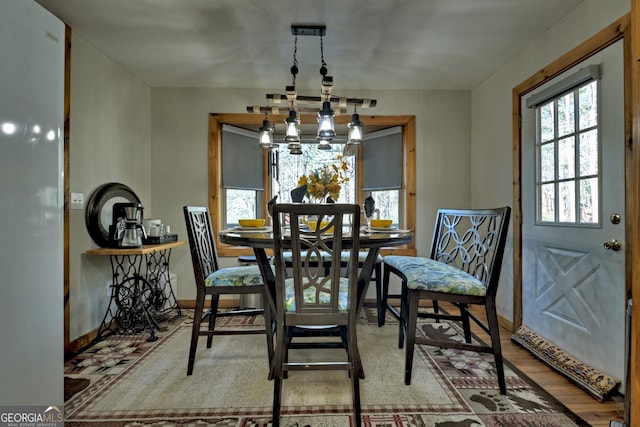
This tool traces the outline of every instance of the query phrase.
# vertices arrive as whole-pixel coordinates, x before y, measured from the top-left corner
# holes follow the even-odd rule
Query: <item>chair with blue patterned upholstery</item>
[[[376,287],[378,318],[378,326],[382,326],[384,323],[384,312],[381,307],[382,301],[382,265],[383,257],[378,254],[371,278],[371,282],[374,282]],[[341,268],[348,268],[350,257],[350,251],[343,250],[341,254]],[[368,251],[358,251],[358,267],[362,269],[368,255]],[[331,261],[325,252],[321,252],[320,256],[326,272]],[[288,269],[292,267],[292,254],[289,252],[285,252],[284,257],[285,263]],[[315,257],[314,259],[310,260],[310,265],[316,266],[317,260]]]
[[[279,426],[283,382],[289,371],[326,370],[347,370],[351,380],[353,412],[353,425],[361,426],[360,395],[359,380],[365,377],[357,345],[356,329],[358,284],[358,263],[349,263],[346,277],[341,272],[343,247],[349,250],[349,259],[357,259],[359,247],[359,233],[353,233],[348,239],[343,233],[344,218],[352,216],[352,230],[359,230],[360,207],[354,204],[294,204],[275,204],[273,218],[274,251],[276,284],[275,289],[276,346],[273,367],[274,390],[273,405],[273,427]],[[295,362],[290,362],[289,353],[299,348],[334,348],[343,354],[342,358],[315,352],[312,360],[305,360],[305,354],[296,355]],[[299,216],[318,215],[316,226],[310,229],[300,225]],[[338,330],[340,339],[327,342],[327,337],[319,332],[323,330]],[[291,255],[291,272],[288,271],[285,255],[288,251]],[[284,223],[287,216],[292,227],[285,229]],[[304,340],[296,341],[299,336],[304,336]],[[308,334],[300,333],[306,329]],[[328,261],[319,263],[323,258]]]
[[[218,311],[218,307],[220,295],[251,294],[257,294],[264,295],[265,288],[258,265],[221,268],[219,266],[210,214],[207,207],[192,206],[183,207],[196,285],[196,297],[194,317],[188,362],[187,375],[192,375],[199,336],[207,336],[207,348],[211,348],[213,335],[250,334],[267,333],[267,347],[270,362],[273,354],[273,329],[268,327],[264,328],[233,328],[216,329],[216,318],[223,317],[256,314],[265,314],[265,325],[271,325],[271,313],[267,303],[263,309]],[[205,299],[207,295],[211,296],[210,308],[204,314]],[[205,330],[201,328],[201,323],[208,318],[208,326]]]
[[[497,290],[509,223],[511,208],[507,206],[494,209],[438,210],[429,258],[402,256],[384,256],[383,288],[388,289],[390,273],[394,273],[402,280],[399,345],[402,349],[406,333],[405,384],[410,385],[415,344],[424,344],[444,348],[451,348],[490,353],[494,355],[500,393],[506,395],[506,388],[495,299]],[[417,318],[428,318],[461,321],[464,333],[465,342],[432,339],[416,333]],[[472,343],[470,318],[490,335],[491,345]],[[458,308],[460,314],[449,314],[438,309],[438,301],[446,301]],[[469,309],[472,304],[485,307],[486,321],[475,316]],[[433,301],[433,312],[419,311],[419,303],[421,299]]]

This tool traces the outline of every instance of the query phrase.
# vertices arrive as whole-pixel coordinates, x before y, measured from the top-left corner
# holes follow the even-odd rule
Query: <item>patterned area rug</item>
[[[187,355],[192,318],[187,310],[185,316],[165,322],[167,329],[156,342],[146,342],[147,335],[113,336],[103,340],[65,364],[65,426],[133,427],[140,426],[185,426],[204,427],[269,426],[271,421],[272,382],[267,380],[267,361],[264,335],[230,336],[215,337],[213,347],[206,350],[206,340],[200,339],[193,376],[186,376]],[[492,355],[422,346],[417,346],[411,386],[403,385],[404,351],[397,348],[397,322],[390,317],[386,326],[377,328],[375,309],[367,308],[358,328],[358,339],[366,377],[361,383],[363,425],[370,427],[453,427],[584,426],[588,425],[539,388],[509,366],[505,366],[508,395],[499,395]],[[281,425],[289,427],[351,426],[351,398],[350,383],[344,372],[292,372],[284,384]],[[426,322],[420,325],[421,333],[461,341],[460,330],[453,324]],[[249,327],[263,322],[262,317],[248,317],[241,320],[224,319],[220,327]]]

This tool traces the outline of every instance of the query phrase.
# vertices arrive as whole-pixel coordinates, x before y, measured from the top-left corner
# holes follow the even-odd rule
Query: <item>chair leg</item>
[[[376,294],[378,305],[378,326],[384,326],[385,320],[387,313],[387,303],[389,292],[389,283],[391,271],[387,268],[384,269],[382,284],[382,289],[378,288],[379,283],[378,278],[379,277],[377,269],[376,272]],[[382,270],[382,266],[380,266],[380,270]],[[378,267],[376,264],[376,268]]]
[[[274,392],[273,395],[272,420],[272,427],[279,427],[280,423],[280,414],[282,390],[284,374],[287,372],[283,370],[283,364],[285,360],[286,351],[289,341],[287,328],[282,325],[278,325],[276,333],[277,344],[275,350],[273,369]]]
[[[209,314],[208,327],[208,331],[210,332],[214,331],[217,314],[218,305],[219,301],[219,295],[215,294],[211,296],[211,304]],[[207,338],[207,348],[211,348],[212,344],[213,335],[209,334]]]
[[[439,303],[437,300],[433,300],[432,302],[433,312],[435,315],[439,314]],[[435,317],[435,323],[440,323],[440,317]]]
[[[401,287],[400,309],[399,318],[399,335],[398,348],[403,348],[407,324],[408,308],[408,288],[405,281],[403,281]]]
[[[407,290],[407,294],[405,299],[407,300],[406,307],[403,307],[403,311],[407,312],[406,319],[406,335],[405,366],[405,384],[409,386],[411,382],[412,366],[414,354],[417,320],[418,310],[419,294],[418,290]],[[403,293],[406,286],[403,285]]]
[[[388,269],[385,269],[384,278],[384,283],[382,277],[382,263],[377,263],[374,268],[375,270],[375,278],[376,292],[377,306],[378,326],[380,327],[385,324],[386,311],[387,303],[387,298],[389,282],[389,273]]]
[[[271,311],[270,304],[266,303],[266,299],[263,294],[263,300],[265,301],[263,314],[264,318],[266,335],[268,356],[269,366],[271,367],[274,356],[274,337],[273,318],[273,314]],[[269,379],[272,379],[271,369],[270,370]]]
[[[461,303],[459,306],[464,335],[466,343],[471,343],[471,331],[469,318],[468,305]]]
[[[202,318],[202,315],[204,307],[204,303],[205,295],[199,293],[196,297],[193,325],[192,326],[192,333],[190,347],[189,351],[188,364],[187,375],[192,375],[195,359],[195,357],[199,335]]]
[[[280,423],[280,409],[281,403],[282,381],[283,381],[281,376],[276,376],[274,379],[274,394],[273,399],[272,422],[272,427],[279,427]]]
[[[361,415],[360,392],[359,382],[360,380],[358,373],[352,372],[351,376],[352,392],[353,399],[352,403],[353,407],[353,415],[354,419],[353,422],[353,426],[358,427],[362,426]]]
[[[488,300],[486,306],[485,306],[488,325],[490,332],[491,342],[493,350],[496,370],[498,379],[500,394],[505,395],[507,394],[506,389],[506,385],[504,372],[503,359],[501,351],[501,345],[498,320],[496,310],[495,303]]]

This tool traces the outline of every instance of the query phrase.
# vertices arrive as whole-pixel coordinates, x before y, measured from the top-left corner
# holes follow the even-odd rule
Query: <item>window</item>
[[[392,219],[394,225],[404,229],[402,213],[402,200],[401,196],[403,176],[402,166],[403,162],[403,140],[401,127],[394,127],[366,134],[363,155],[364,175],[362,187],[367,196],[371,196],[376,202],[376,217]]]
[[[577,73],[566,80],[572,83],[572,87],[558,93],[563,81],[551,87],[556,93],[541,99],[536,105],[536,223],[541,224],[572,224],[586,226],[597,226],[600,221],[600,154],[598,100],[599,84],[595,78],[599,76],[599,67],[592,66]],[[576,75],[583,76],[576,85]]]
[[[258,147],[255,131],[262,124],[263,116],[251,114],[211,114],[209,118],[209,207],[216,230],[236,225],[239,218],[255,211],[255,217],[267,217],[266,202],[277,193],[279,202],[291,201],[290,191],[297,186],[300,176],[325,164],[335,163],[343,148],[336,143],[331,151],[318,151],[315,144],[303,145],[303,150],[308,153],[300,156],[291,156],[283,143],[278,150],[263,151]],[[415,229],[415,160],[412,154],[415,150],[415,116],[360,116],[369,128],[370,139],[363,143],[370,150],[360,149],[357,156],[345,157],[350,169],[349,181],[343,185],[338,202],[362,203],[371,192],[382,217],[388,217],[403,228]],[[219,256],[234,256],[249,253],[250,249],[233,247],[217,243]],[[389,152],[383,149],[381,137],[389,138],[382,133],[376,134],[377,128],[391,134],[396,147]],[[403,247],[394,248],[384,251],[400,254],[415,255],[415,242]],[[350,116],[337,116],[335,125],[345,125]],[[302,116],[302,123],[314,123],[315,116]],[[282,122],[286,117],[269,116],[272,123]],[[392,176],[396,178],[392,184],[379,184]],[[235,149],[227,146],[232,138]],[[231,164],[227,154],[234,153]],[[249,157],[258,161],[249,165]],[[391,163],[398,164],[397,168],[388,167]],[[258,155],[248,150],[259,150]],[[367,176],[379,181],[367,180]],[[396,160],[391,160],[390,155],[394,155]],[[374,149],[377,142],[380,146]],[[251,179],[244,175],[252,175]]]
[[[302,154],[293,156],[289,154],[286,144],[280,144],[276,149],[272,150],[270,162],[271,168],[271,197],[278,195],[278,202],[292,202],[291,191],[298,187],[297,183],[301,176],[306,176],[325,167],[332,169],[333,165],[338,166],[344,159],[349,169],[345,175],[349,180],[342,184],[338,201],[344,203],[357,203],[356,186],[356,166],[355,157],[346,157],[342,156],[344,144],[332,144],[332,150],[318,150],[315,144],[302,144]]]
[[[222,161],[223,213],[222,218],[224,228],[238,225],[238,219],[261,217],[262,213],[260,207],[264,202],[263,164],[262,151],[255,143],[256,136],[251,132],[237,127],[225,125],[222,128],[222,140],[221,157]]]

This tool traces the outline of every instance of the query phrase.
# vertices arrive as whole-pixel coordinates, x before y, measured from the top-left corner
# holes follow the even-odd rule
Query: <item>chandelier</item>
[[[326,25],[292,25],[291,30],[294,40],[293,61],[290,70],[292,78],[291,85],[286,85],[284,94],[266,94],[267,106],[247,106],[248,113],[266,114],[262,125],[259,129],[259,145],[264,149],[271,149],[277,147],[278,143],[274,142],[274,128],[268,118],[268,114],[289,114],[285,121],[285,130],[283,140],[289,150],[290,154],[302,154],[301,145],[302,140],[301,135],[299,113],[317,113],[318,128],[315,139],[318,149],[326,150],[330,149],[336,135],[334,120],[335,114],[347,114],[347,107],[353,107],[353,113],[350,121],[347,125],[347,141],[344,153],[354,154],[356,146],[362,143],[363,137],[363,125],[357,112],[357,107],[366,108],[376,107],[377,101],[372,99],[345,98],[332,95],[333,85],[333,77],[329,75],[324,56],[323,38],[326,34]],[[297,47],[298,36],[314,36],[320,38],[320,61],[321,88],[319,96],[307,96],[298,94],[296,88],[296,78],[298,74]],[[287,106],[280,106],[285,102]]]

